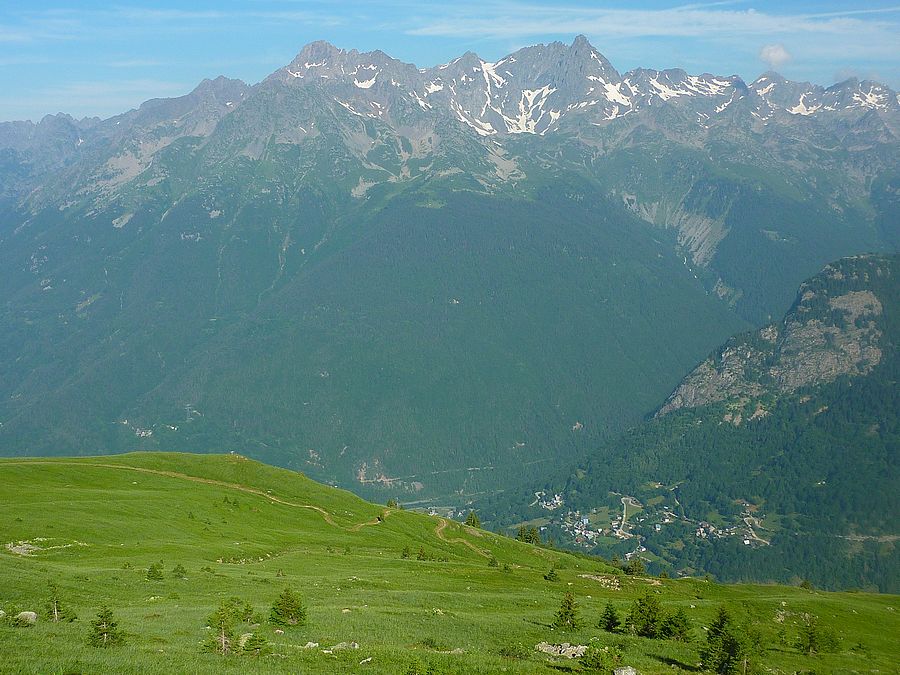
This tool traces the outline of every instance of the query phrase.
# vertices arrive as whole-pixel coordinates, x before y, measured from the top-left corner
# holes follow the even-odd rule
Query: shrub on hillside
[[[287,626],[288,625],[293,626],[302,625],[306,622],[307,612],[300,596],[289,588],[285,588],[276,600],[271,609],[269,622],[275,625]]]
[[[599,644],[596,640],[592,640],[590,644],[580,660],[580,664],[584,669],[601,672],[607,675],[612,675],[614,671],[622,662],[623,656],[621,651],[614,646],[604,646]]]

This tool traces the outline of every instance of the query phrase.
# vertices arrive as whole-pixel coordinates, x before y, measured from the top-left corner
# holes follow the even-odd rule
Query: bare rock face
[[[797,316],[786,323],[780,362],[772,366],[769,372],[776,381],[781,391],[790,392],[804,386],[822,381],[830,381],[843,374],[856,375],[866,374],[880,362],[882,353],[878,345],[882,336],[875,319],[883,313],[882,304],[871,291],[851,291],[840,296],[827,298],[828,308],[835,311],[837,325],[815,318],[804,322],[803,315],[813,313],[808,307],[801,305]]]
[[[747,402],[765,396],[775,397],[793,392],[803,387],[831,382],[841,375],[858,376],[867,374],[881,361],[883,333],[879,320],[883,313],[883,303],[867,285],[874,278],[892,274],[890,266],[878,257],[855,257],[828,266],[820,274],[801,286],[797,301],[782,322],[734,338],[690,373],[670,397],[656,416],[661,416],[683,408],[692,408],[725,401]],[[754,418],[765,413],[758,409]]]

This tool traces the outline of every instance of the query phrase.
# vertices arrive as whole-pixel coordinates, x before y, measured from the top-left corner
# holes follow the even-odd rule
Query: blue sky
[[[459,0],[435,3],[409,0],[197,0],[191,3],[142,0],[61,2],[5,0],[0,9],[0,120],[41,118],[45,113],[67,112],[77,117],[96,115],[104,118],[136,106],[148,98],[183,95],[204,78],[221,74],[254,83],[288,62],[306,43],[322,38],[346,49],[379,50],[423,68],[445,62],[470,49],[490,61],[526,45],[557,40],[568,42],[581,32],[622,72],[638,66],[656,68],[681,67],[693,73],[737,74],[750,81],[771,67],[789,78],[828,85],[851,76],[875,79],[900,89],[900,4],[896,2],[829,0],[733,0],[704,2],[544,0]]]

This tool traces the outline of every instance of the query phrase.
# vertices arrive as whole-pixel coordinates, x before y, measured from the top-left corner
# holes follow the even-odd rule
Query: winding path
[[[460,538],[449,538],[444,535],[444,531],[449,523],[447,519],[443,518],[439,518],[439,521],[435,528],[434,532],[437,538],[446,543],[451,544],[463,544],[475,552],[483,557],[489,558],[491,557],[490,553],[478,547],[470,541]]]

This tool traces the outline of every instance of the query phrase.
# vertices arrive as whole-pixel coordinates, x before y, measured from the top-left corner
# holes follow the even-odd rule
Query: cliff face
[[[856,376],[868,374],[882,359],[884,334],[882,322],[885,294],[894,294],[896,257],[862,256],[842,260],[826,267],[822,272],[801,286],[795,304],[781,322],[770,324],[757,331],[736,336],[702,363],[684,379],[657,414],[661,416],[683,408],[697,407],[730,400],[742,406],[753,401],[756,405],[752,415],[765,415],[766,401],[808,386],[830,382],[842,375]],[[729,421],[740,423],[742,414],[736,412]]]

